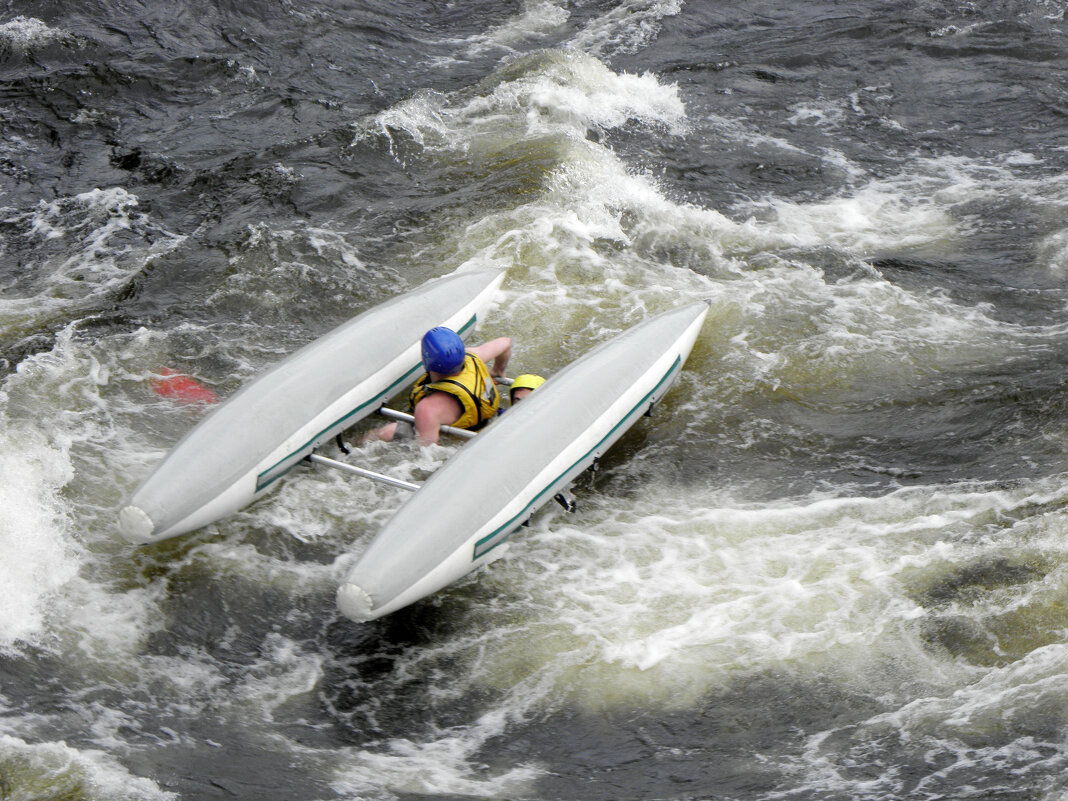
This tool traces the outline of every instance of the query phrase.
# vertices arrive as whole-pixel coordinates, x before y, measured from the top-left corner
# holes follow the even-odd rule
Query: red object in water
[[[218,396],[211,390],[191,377],[170,368],[162,368],[160,372],[160,377],[152,379],[151,384],[153,390],[160,396],[187,403],[213,403],[219,400]]]

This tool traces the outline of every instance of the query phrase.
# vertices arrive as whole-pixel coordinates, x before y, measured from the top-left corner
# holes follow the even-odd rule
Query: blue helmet
[[[435,327],[427,332],[422,339],[422,358],[424,367],[427,371],[447,375],[452,375],[460,371],[463,365],[465,357],[465,349],[463,341],[457,333],[447,327]]]

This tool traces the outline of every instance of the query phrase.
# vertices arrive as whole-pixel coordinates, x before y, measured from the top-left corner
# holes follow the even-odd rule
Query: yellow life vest
[[[471,353],[467,353],[461,373],[433,382],[428,372],[421,375],[411,390],[409,398],[410,409],[413,413],[417,403],[432,392],[443,392],[457,398],[463,409],[461,417],[450,425],[455,427],[474,430],[480,428],[495,417],[499,408],[500,396],[487,367],[480,359]]]

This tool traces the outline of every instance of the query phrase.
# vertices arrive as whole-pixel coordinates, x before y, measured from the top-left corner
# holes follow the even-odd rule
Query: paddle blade
[[[159,377],[152,379],[150,384],[154,392],[160,396],[184,403],[214,403],[219,400],[218,396],[210,389],[189,376],[169,368],[162,368]]]

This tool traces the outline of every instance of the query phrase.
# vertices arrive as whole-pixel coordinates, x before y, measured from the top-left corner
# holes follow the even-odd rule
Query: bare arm
[[[491,375],[495,377],[503,376],[511,355],[511,337],[499,337],[467,350],[479,357],[483,362],[489,366]]]

